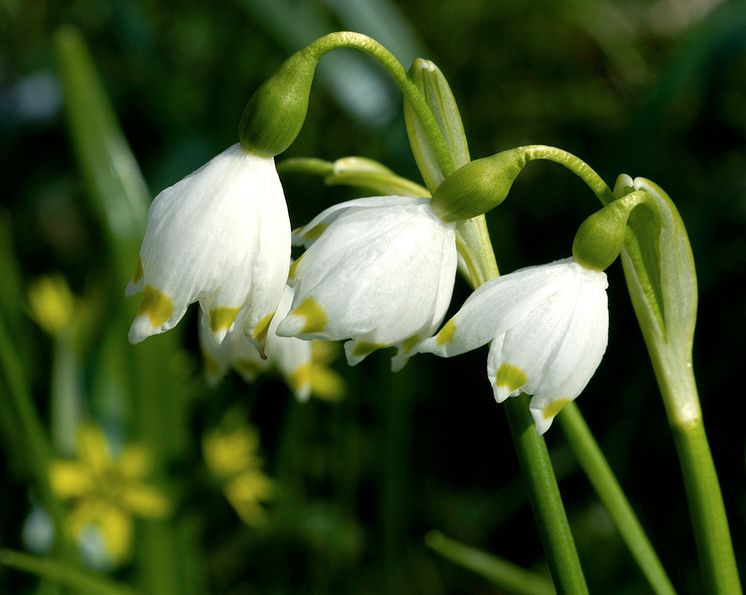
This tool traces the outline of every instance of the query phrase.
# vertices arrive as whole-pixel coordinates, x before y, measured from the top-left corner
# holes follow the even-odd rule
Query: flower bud
[[[284,152],[296,138],[305,120],[311,86],[318,61],[318,55],[306,48],[291,56],[270,79],[269,79],[252,95],[243,112],[239,128],[239,134],[241,145],[246,151],[262,157],[271,157]]]
[[[432,208],[442,220],[449,222],[468,219],[484,213],[499,205],[506,197],[514,181],[529,159],[524,147],[519,147],[476,160],[466,164],[444,180],[435,192],[432,201]]]

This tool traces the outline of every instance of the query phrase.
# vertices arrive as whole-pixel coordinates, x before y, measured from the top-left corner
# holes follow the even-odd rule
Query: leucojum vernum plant
[[[355,365],[375,350],[393,347],[392,370],[400,370],[412,356],[429,353],[448,358],[489,344],[486,375],[496,400],[506,406],[557,591],[581,593],[587,589],[541,440],[557,415],[581,393],[601,361],[608,341],[607,269],[621,256],[629,292],[661,391],[681,459],[704,574],[711,593],[739,592],[739,582],[720,492],[704,432],[691,363],[692,340],[696,314],[696,273],[685,227],[671,199],[652,181],[621,174],[612,189],[580,158],[551,146],[523,146],[471,161],[456,101],[443,74],[432,62],[417,59],[408,72],[383,46],[361,34],[341,32],[321,37],[289,58],[250,98],[240,123],[240,140],[191,175],[160,193],[152,204],[137,269],[127,293],[143,292],[140,308],[129,334],[133,344],[175,326],[191,302],[199,301],[204,315],[202,343],[223,343],[227,333],[238,333],[253,343],[258,353],[283,361],[283,346],[272,344],[280,338],[343,340],[348,364]],[[298,158],[280,165],[287,172],[312,172],[377,194],[333,205],[292,232],[274,159],[291,145],[303,125],[316,66],[323,55],[339,47],[360,50],[380,62],[402,90],[408,137],[426,188],[396,176],[383,165],[361,158],[343,158],[333,164]],[[483,214],[505,201],[517,176],[530,160],[554,160],[582,179],[602,205],[581,224],[567,252],[554,261],[499,275]],[[458,269],[475,290],[455,315],[443,324]],[[305,249],[291,264],[291,244]],[[666,581],[657,577],[656,589],[667,590]]]
[[[609,340],[606,269],[621,260],[628,290],[658,383],[680,459],[704,581],[710,594],[740,593],[739,579],[721,494],[703,425],[691,359],[697,304],[697,280],[687,232],[671,198],[652,180],[621,174],[612,188],[584,161],[559,148],[541,145],[520,146],[472,161],[454,95],[443,73],[432,62],[418,58],[408,71],[381,44],[359,33],[339,32],[323,36],[290,57],[250,98],[240,121],[238,142],[157,196],[152,202],[134,276],[126,289],[127,295],[141,294],[139,309],[128,333],[131,344],[174,328],[194,301],[202,310],[199,335],[210,381],[217,382],[231,365],[251,377],[265,365],[275,364],[299,399],[307,398],[312,389],[312,340],[343,341],[348,364],[355,365],[376,350],[394,348],[391,370],[400,371],[412,357],[452,357],[486,346],[486,379],[497,403],[505,408],[555,590],[563,594],[588,591],[543,437],[556,419],[654,592],[673,593],[673,587],[573,402],[581,394],[601,362]],[[341,48],[358,50],[373,58],[389,73],[402,92],[407,136],[425,186],[399,176],[382,164],[362,157],[343,157],[332,163],[311,157],[274,161],[292,144],[303,126],[317,64],[326,53]],[[551,160],[580,178],[599,201],[555,260],[499,275],[484,214],[502,204],[527,162]],[[359,189],[365,196],[330,206],[308,222],[290,222],[278,168],[283,175],[310,174]],[[212,436],[204,447],[216,466],[233,473],[227,443],[246,450],[254,439],[243,432]],[[269,494],[271,486],[264,479],[232,497],[246,519],[252,516],[252,493]],[[474,291],[453,316],[444,321],[459,272]],[[449,556],[445,537],[431,534],[431,545]],[[160,514],[165,507],[152,505],[142,514]],[[70,470],[66,490],[78,493]]]

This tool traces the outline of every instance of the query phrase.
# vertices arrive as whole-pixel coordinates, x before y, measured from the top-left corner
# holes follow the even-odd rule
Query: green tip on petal
[[[543,412],[543,416],[545,420],[549,420],[554,418],[571,400],[567,398],[561,398],[552,401],[544,407]]]
[[[496,387],[507,388],[511,393],[527,383],[528,382],[528,378],[525,372],[517,366],[507,363],[503,363],[500,367],[496,375],[495,383]]]
[[[319,332],[323,331],[327,323],[327,315],[323,308],[313,298],[308,297],[290,314],[294,316],[305,318],[304,325],[300,330],[299,334],[303,334]]]
[[[450,343],[455,335],[456,329],[456,325],[453,318],[448,321],[437,335],[436,338],[436,342],[438,346],[444,346]]]
[[[159,327],[165,323],[171,316],[173,312],[173,304],[171,298],[154,286],[146,285],[143,290],[143,296],[138,311],[138,316],[146,315],[154,328]]]

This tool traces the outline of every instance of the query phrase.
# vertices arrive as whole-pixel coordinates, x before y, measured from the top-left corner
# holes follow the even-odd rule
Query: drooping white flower
[[[277,330],[278,335],[334,340],[353,339],[344,345],[348,361],[353,366],[376,349],[396,345],[398,352],[391,362],[394,370],[402,367],[421,341],[433,333],[442,320],[451,298],[457,262],[454,224],[444,223],[435,215],[426,199],[390,196],[358,199],[336,205],[324,211],[299,232],[298,241],[309,247],[292,269],[296,290],[291,312],[280,324]]]
[[[198,301],[208,316],[210,330],[219,342],[233,325],[241,309],[246,308],[245,329],[260,345],[286,282],[290,252],[290,225],[283,191],[272,159],[249,154],[235,144],[193,173],[160,193],[151,205],[137,270],[127,289],[127,296],[142,291],[143,295],[140,307],[129,333],[129,342],[136,343],[151,335],[171,329],[183,316],[189,304]]]
[[[312,345],[310,341],[277,336],[276,329],[280,321],[289,311],[293,299],[294,289],[286,284],[275,315],[269,325],[266,337],[265,358],[261,356],[255,345],[242,330],[242,323],[247,311],[242,309],[235,325],[228,333],[222,342],[218,343],[210,331],[207,316],[202,314],[199,331],[200,343],[206,365],[207,382],[215,386],[232,366],[247,382],[253,382],[258,374],[266,370],[273,365],[279,370],[298,399],[303,401],[309,398],[311,390],[312,356]]]
[[[422,344],[418,350],[446,357],[457,355],[491,342],[488,360],[488,377],[498,402],[523,393],[533,395],[529,406],[539,434],[546,431],[561,408],[580,394],[599,365],[607,345],[608,329],[607,281],[605,273],[585,268],[570,258],[543,265],[525,268],[483,284],[469,297],[456,315],[446,323],[439,333]]]

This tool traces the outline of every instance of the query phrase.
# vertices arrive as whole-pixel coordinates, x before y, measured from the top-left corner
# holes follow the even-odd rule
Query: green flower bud
[[[259,156],[267,157],[277,155],[285,151],[296,138],[305,120],[311,87],[319,57],[317,53],[306,48],[291,56],[270,79],[265,82],[252,96],[244,109],[239,128],[240,143],[245,150]]]
[[[581,225],[575,237],[572,250],[575,261],[589,269],[604,271],[617,258],[623,248],[627,229],[627,222],[633,209],[651,200],[650,196],[643,191],[637,191],[616,200],[589,216]],[[657,217],[654,209],[650,216]]]
[[[529,159],[525,147],[519,147],[468,163],[446,178],[435,191],[432,201],[432,207],[443,221],[455,221],[469,219],[484,213],[499,205],[506,197],[514,181]]]

